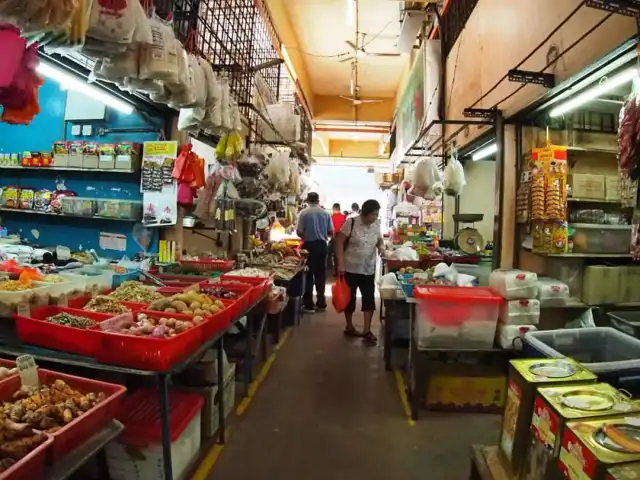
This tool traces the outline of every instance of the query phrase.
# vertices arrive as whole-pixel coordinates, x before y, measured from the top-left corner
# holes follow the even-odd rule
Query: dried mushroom
[[[85,329],[91,327],[96,323],[93,320],[85,317],[70,314],[65,312],[62,312],[55,315],[46,318],[47,321],[55,324],[77,328]]]

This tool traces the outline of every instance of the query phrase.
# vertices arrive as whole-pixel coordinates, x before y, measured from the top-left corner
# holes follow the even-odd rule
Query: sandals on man
[[[373,335],[370,331],[368,332],[367,332],[362,335],[362,339],[363,343],[367,346],[376,346],[377,344],[377,339],[375,335]]]
[[[360,337],[363,335],[355,329],[356,328],[352,326],[350,327],[346,327],[344,331],[344,335],[347,337]]]

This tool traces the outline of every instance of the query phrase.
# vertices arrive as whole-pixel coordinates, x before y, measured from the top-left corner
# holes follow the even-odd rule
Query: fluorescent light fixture
[[[497,152],[498,148],[496,143],[492,143],[487,146],[479,149],[472,154],[472,161],[477,161],[490,156]]]
[[[353,27],[355,23],[355,0],[346,0],[347,16],[347,22],[349,27]]]
[[[130,114],[134,112],[134,108],[132,104],[122,100],[98,87],[90,84],[74,75],[67,72],[60,68],[53,66],[49,63],[41,60],[36,70],[41,75],[58,82],[63,89],[70,89],[84,94],[101,102],[110,107],[116,109],[125,114]]]
[[[592,101],[616,88],[629,82],[638,77],[638,68],[632,67],[621,72],[603,81],[597,85],[582,92],[571,99],[552,109],[549,113],[550,117],[557,117],[569,112],[583,105],[588,102]]]

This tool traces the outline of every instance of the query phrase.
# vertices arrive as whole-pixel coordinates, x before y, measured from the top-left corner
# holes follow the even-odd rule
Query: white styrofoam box
[[[115,440],[108,443],[105,449],[110,477],[114,480],[147,480],[152,479],[167,480],[164,476],[162,447],[161,443],[150,445],[143,449],[134,449]],[[171,454],[173,469],[173,480],[182,479],[191,461],[199,452],[201,444],[201,411],[198,411],[180,437],[171,444]]]
[[[538,325],[540,314],[540,301],[537,299],[519,299],[517,300],[504,300],[501,305],[500,309],[499,322],[506,325]]]
[[[496,339],[497,337],[497,342],[504,350],[522,350],[522,340],[525,334],[530,331],[535,331],[538,329],[533,325],[509,325],[499,324],[497,330]]]

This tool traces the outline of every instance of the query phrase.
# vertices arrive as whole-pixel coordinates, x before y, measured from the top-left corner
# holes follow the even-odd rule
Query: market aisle
[[[447,414],[426,416],[413,427],[409,426],[403,410],[393,374],[385,372],[380,349],[365,349],[358,340],[347,340],[342,336],[343,320],[333,311],[305,317],[303,325],[293,330],[287,342],[279,352],[271,370],[244,415],[233,419],[230,441],[222,451],[208,478],[223,480],[271,480],[277,478],[283,480],[367,479],[416,478],[427,476],[435,480],[467,479],[469,468],[468,453],[470,443],[497,444],[500,417],[492,415]]]

